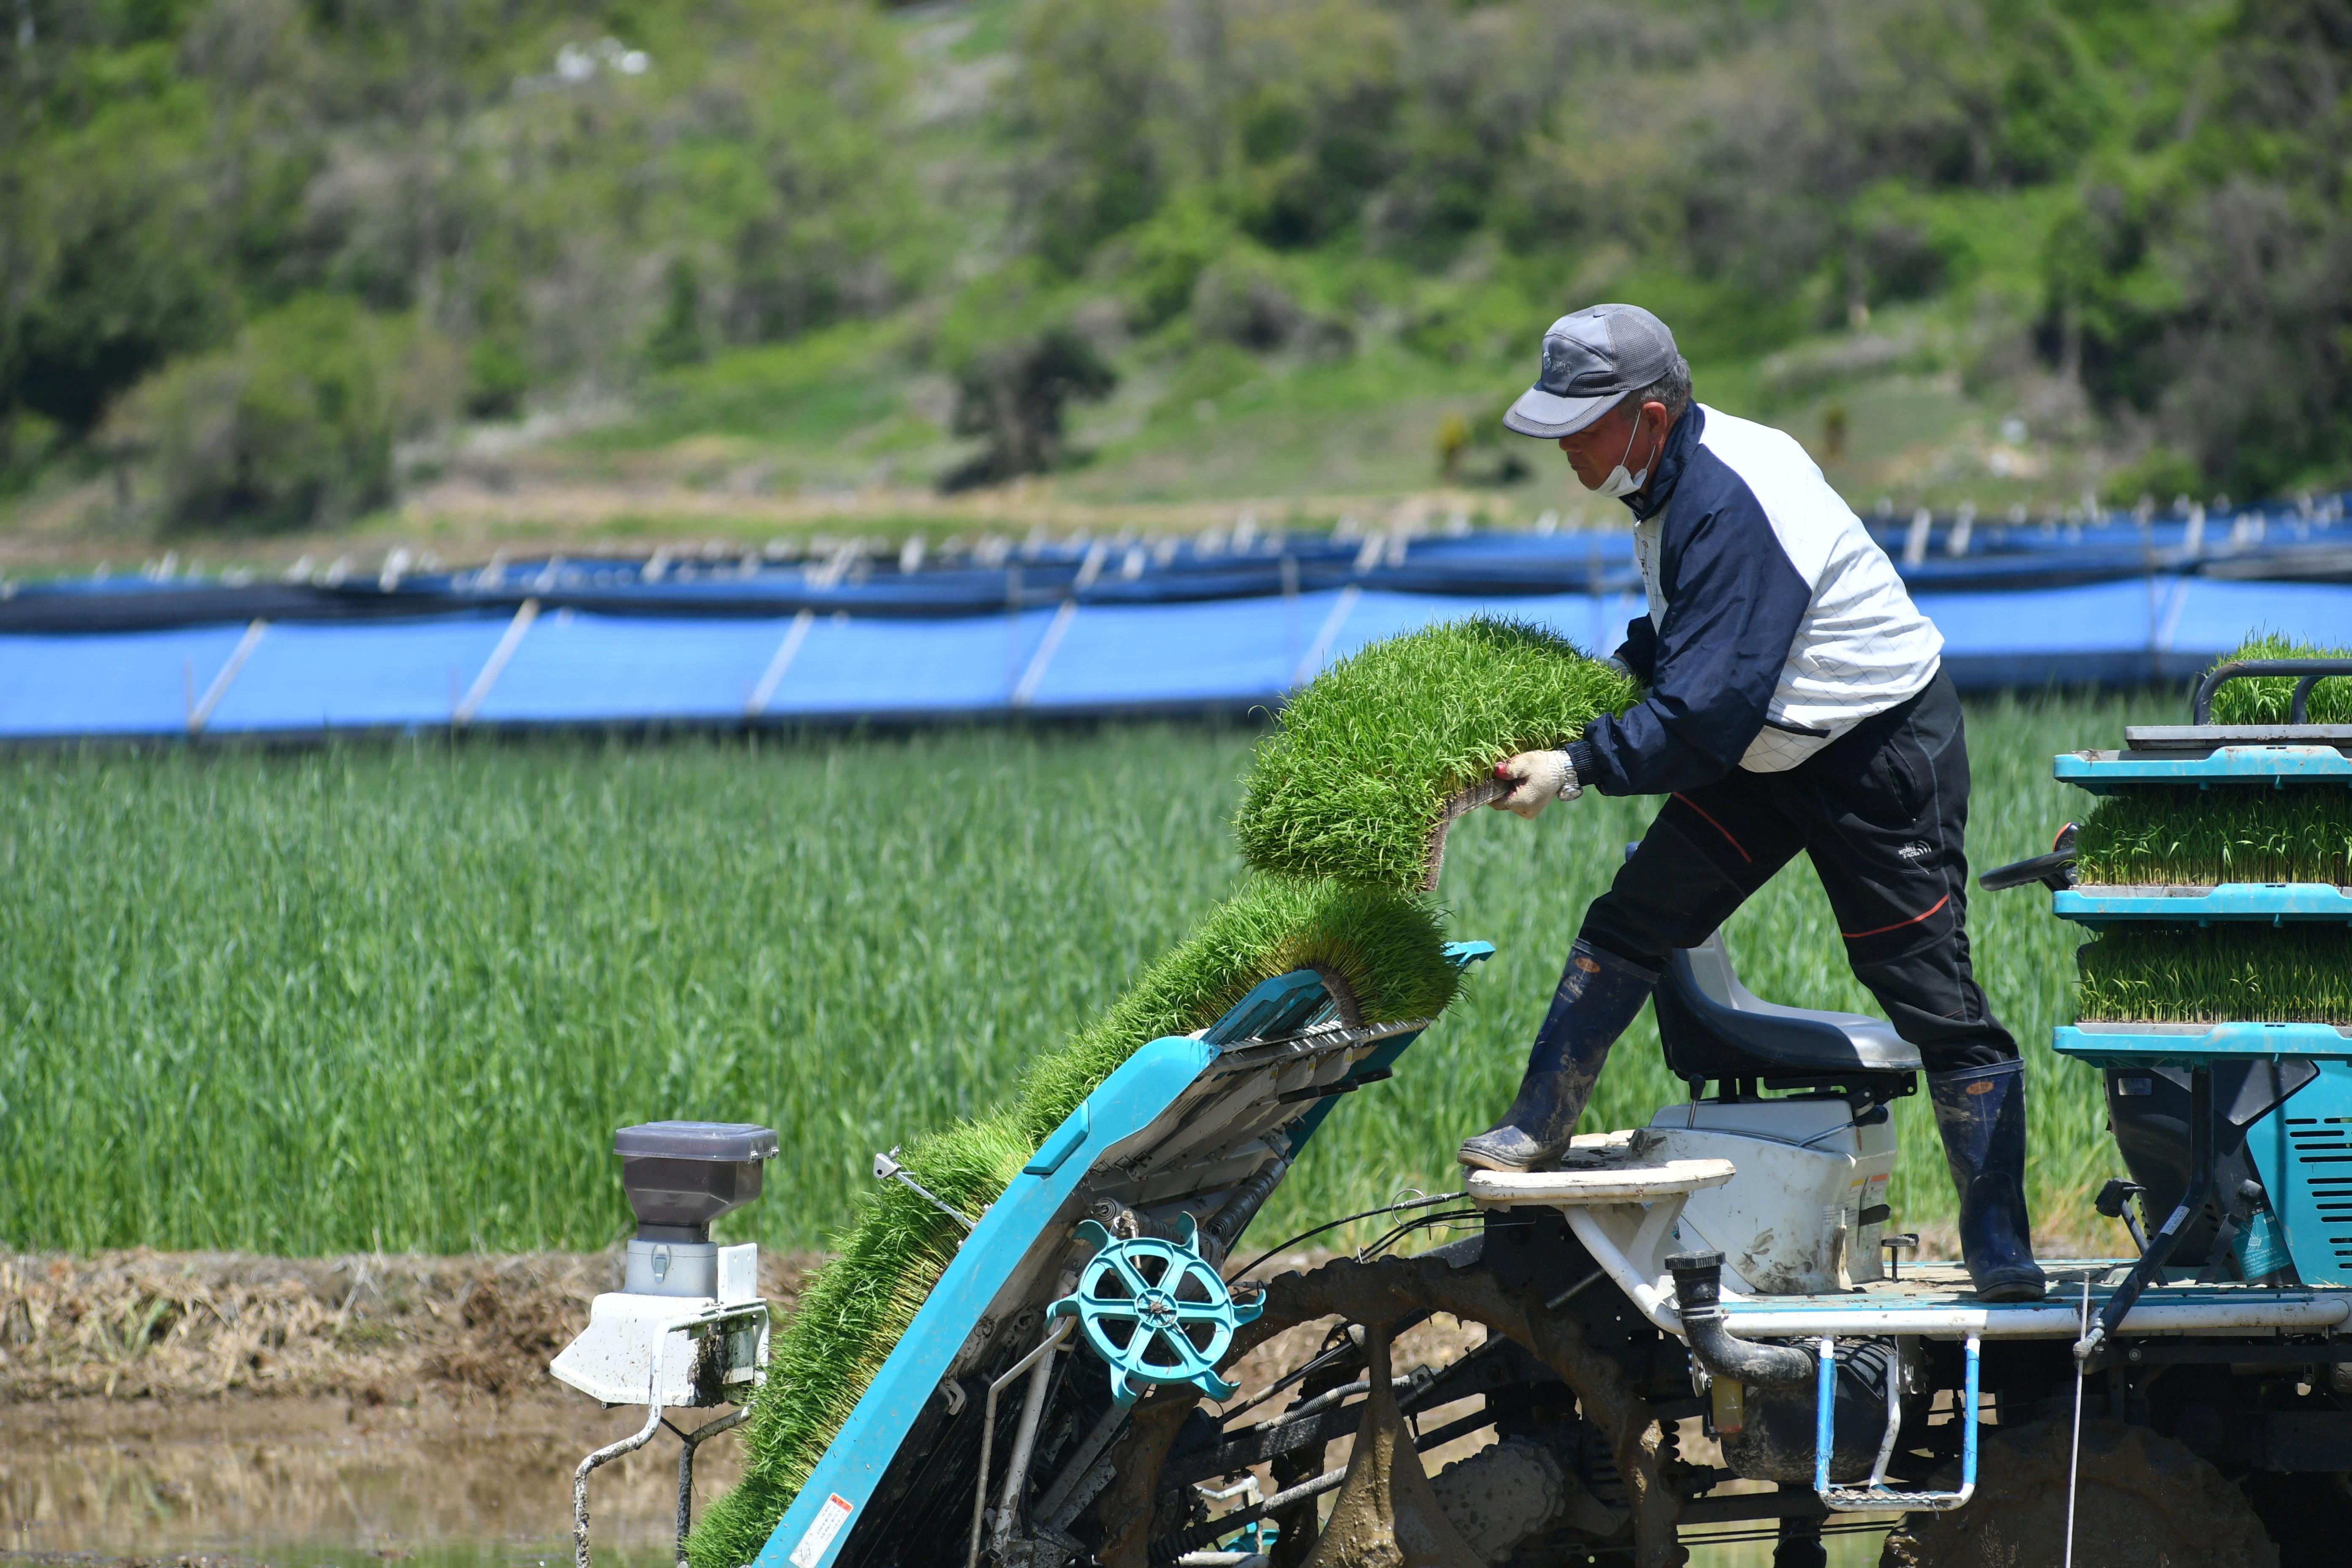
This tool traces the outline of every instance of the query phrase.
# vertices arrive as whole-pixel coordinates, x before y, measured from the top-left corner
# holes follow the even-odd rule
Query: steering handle
[[[1979,887],[1988,892],[2039,883],[2055,891],[2071,888],[2077,882],[2074,869],[2077,825],[2071,822],[2063,826],[2054,838],[2052,851],[1988,870],[1979,878]]]

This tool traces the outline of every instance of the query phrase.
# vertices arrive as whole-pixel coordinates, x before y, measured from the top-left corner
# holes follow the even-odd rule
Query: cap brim
[[[1506,428],[1528,437],[1549,439],[1574,434],[1589,426],[1622,398],[1622,392],[1590,397],[1563,397],[1536,385],[1522,395],[1502,416]]]

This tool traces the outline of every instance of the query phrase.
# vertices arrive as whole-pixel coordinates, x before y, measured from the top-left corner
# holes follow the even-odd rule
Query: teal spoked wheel
[[[1194,1248],[1198,1230],[1187,1214],[1178,1241],[1149,1237],[1118,1239],[1092,1219],[1082,1223],[1076,1234],[1097,1249],[1081,1270],[1076,1292],[1051,1304],[1049,1317],[1076,1316],[1087,1343],[1108,1367],[1113,1397],[1123,1406],[1132,1404],[1149,1386],[1190,1383],[1215,1400],[1230,1398],[1237,1390],[1216,1373],[1237,1328],[1259,1317],[1263,1302],[1236,1300],[1217,1271]]]

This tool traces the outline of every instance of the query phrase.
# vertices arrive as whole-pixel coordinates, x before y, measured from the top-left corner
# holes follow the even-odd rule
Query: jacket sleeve
[[[1682,477],[1675,500],[1701,504],[1687,527],[1661,542],[1669,605],[1656,632],[1649,695],[1621,716],[1596,718],[1581,740],[1592,786],[1604,795],[1664,794],[1713,783],[1736,766],[1759,731],[1811,596],[1811,587],[1783,551],[1766,514],[1744,481],[1719,461],[1701,458]]]
[[[1648,682],[1654,676],[1657,638],[1651,617],[1645,615],[1627,624],[1625,640],[1615,651],[1614,656],[1642,679]]]

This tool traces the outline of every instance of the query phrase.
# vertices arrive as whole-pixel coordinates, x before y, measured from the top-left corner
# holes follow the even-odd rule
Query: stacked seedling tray
[[[2081,950],[2078,1023],[2058,1029],[2054,1048],[2108,1068],[2110,1096],[2145,1092],[2151,1062],[2253,1058],[2276,1064],[2282,1083],[2318,1076],[2252,1125],[2245,1149],[2273,1201],[2284,1245],[2304,1283],[2352,1279],[2352,1065],[2340,1060],[2352,1047],[2352,678],[2324,679],[2328,668],[2352,672],[2352,659],[2297,658],[2294,668],[2256,680],[2231,674],[2243,658],[2219,666],[2200,687],[2191,725],[2127,728],[2122,751],[2070,752],[2056,759],[2056,776],[2100,798],[2074,837],[2074,884],[2053,893],[2053,912],[2096,933]]]

